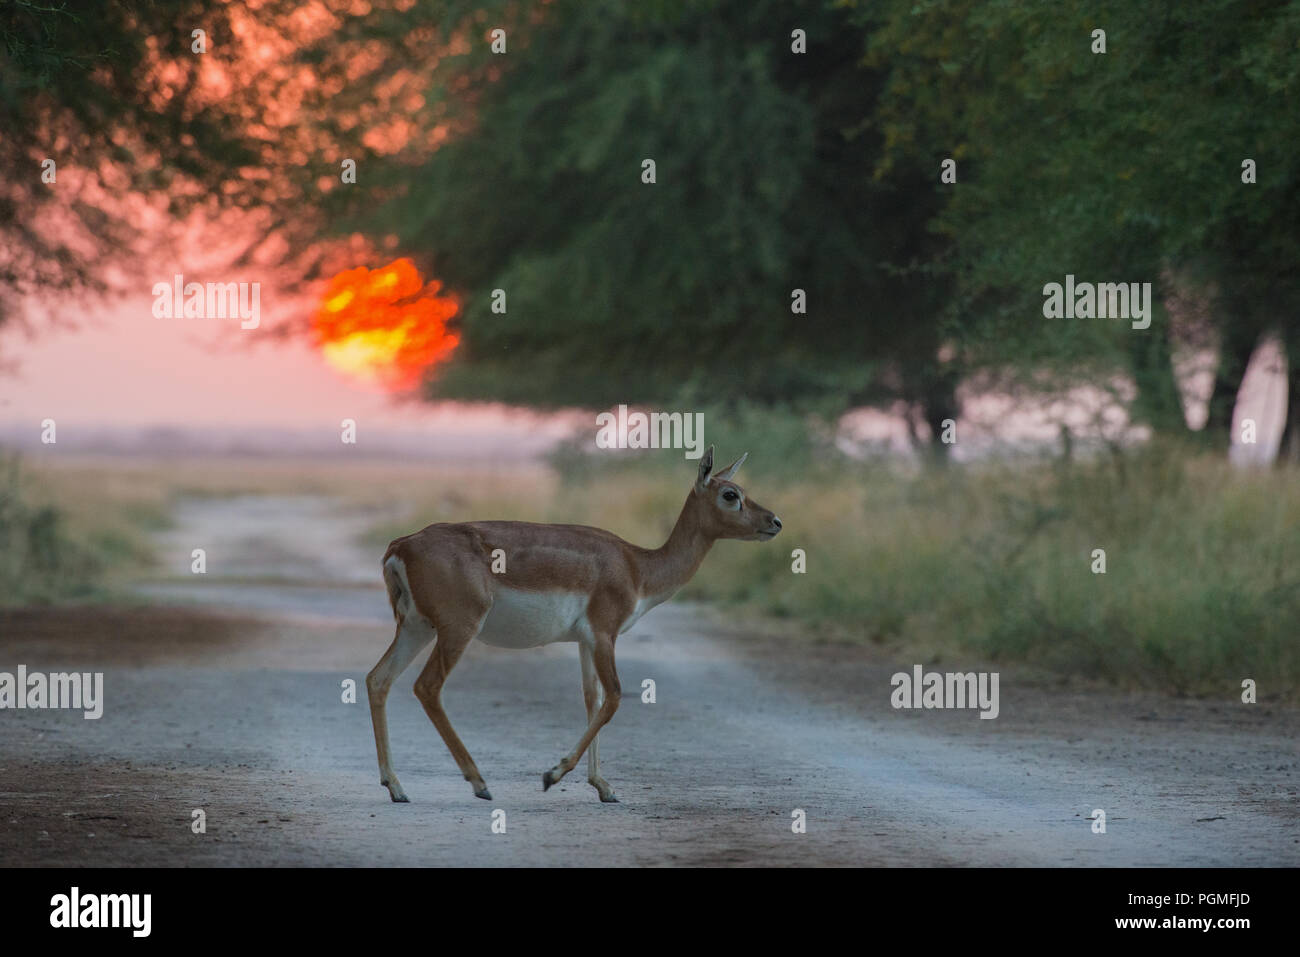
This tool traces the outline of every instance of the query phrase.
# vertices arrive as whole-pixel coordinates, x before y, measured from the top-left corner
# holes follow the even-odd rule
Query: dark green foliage
[[[743,397],[762,402],[823,396],[874,398],[896,388],[881,378],[886,365],[930,363],[937,338],[931,320],[939,296],[934,282],[908,269],[932,254],[925,222],[934,205],[907,182],[871,179],[879,143],[856,129],[873,81],[857,64],[863,39],[840,12],[824,5],[729,1],[710,4],[558,3],[537,23],[512,33],[500,81],[479,85],[469,128],[415,168],[381,169],[373,174],[383,186],[409,183],[389,204],[344,228],[396,229],[405,249],[427,250],[435,273],[465,295],[463,346],[432,387],[436,395],[557,406]],[[494,60],[484,40],[458,62],[440,64],[435,90],[480,73]],[[809,55],[791,53],[791,30],[807,30]],[[488,4],[482,29],[507,20],[501,4]],[[509,296],[507,313],[493,313],[490,293],[499,287]],[[806,290],[808,314],[792,314],[791,293]],[[656,161],[656,184],[640,180],[644,159]]]
[[[954,155],[961,163],[960,183],[934,224],[954,242],[961,333],[967,363],[1076,366],[1091,358],[1132,374],[1139,387],[1138,415],[1166,431],[1182,425],[1169,369],[1169,318],[1160,310],[1146,334],[1112,322],[1043,320],[1041,288],[1071,272],[1082,280],[1151,281],[1161,294],[1186,286],[1213,300],[1213,322],[1229,352],[1249,351],[1264,329],[1277,327],[1300,355],[1300,172],[1300,117],[1293,100],[1300,69],[1300,5],[1286,0],[1160,0],[1148,3],[1068,1],[1046,4],[993,0],[917,2],[858,3],[856,20],[870,32],[868,62],[887,72],[883,95],[863,116],[882,124],[887,148],[882,171]],[[1225,370],[1233,395],[1244,364],[1233,357]],[[1258,163],[1258,184],[1242,184],[1242,161]],[[1106,30],[1106,54],[1092,53],[1093,29]]]
[[[0,192],[0,297],[93,286],[133,232],[118,210],[69,205],[100,245],[89,257],[38,229],[33,211],[66,197],[39,184],[38,165],[56,133],[67,137],[59,162],[95,171],[109,157],[128,178],[113,190],[165,197],[174,218],[202,203],[268,212],[269,229],[245,237],[250,248],[274,232],[307,279],[322,267],[311,242],[328,226],[416,259],[463,300],[461,348],[430,384],[430,395],[546,406],[745,401],[794,404],[832,414],[852,405],[906,400],[934,427],[957,414],[956,384],[976,371],[1031,375],[1057,386],[1128,376],[1139,388],[1135,414],[1166,433],[1183,429],[1170,365],[1171,317],[1160,307],[1145,333],[1111,321],[1043,319],[1041,287],[1072,273],[1084,281],[1138,281],[1211,303],[1210,323],[1225,351],[1210,425],[1221,432],[1248,351],[1272,328],[1300,355],[1300,118],[1291,101],[1300,75],[1300,4],[1279,0],[1030,3],[1019,0],[889,0],[791,3],[778,0],[562,0],[542,6],[506,0],[428,2],[340,17],[336,27],[297,54],[319,79],[301,103],[300,130],[262,124],[270,89],[242,76],[226,102],[199,104],[189,30],[202,23],[217,57],[238,72],[230,6],[210,0],[44,4],[17,1],[0,8],[0,127],[0,156],[10,174]],[[259,27],[294,38],[293,3],[260,6]],[[393,120],[410,124],[410,140],[390,150],[366,137]],[[343,156],[358,160],[357,184],[322,192]],[[387,100],[385,90],[414,78],[420,95]],[[958,184],[940,183],[940,163],[958,160]],[[494,55],[487,34],[505,28],[509,50]],[[1241,184],[1241,161],[1258,163],[1258,183]],[[808,314],[791,313],[793,289],[806,291]],[[807,54],[791,52],[793,29],[807,31]],[[1106,30],[1107,53],[1093,54],[1091,30]],[[164,82],[151,67],[162,59],[181,74]],[[643,160],[656,161],[656,184],[641,182]],[[507,312],[492,311],[493,289],[507,293]]]

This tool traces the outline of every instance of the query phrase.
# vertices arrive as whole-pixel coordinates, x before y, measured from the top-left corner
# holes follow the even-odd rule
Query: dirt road
[[[393,637],[391,619],[378,578],[378,552],[354,543],[367,517],[340,522],[329,500],[260,498],[197,500],[184,506],[162,544],[176,577],[140,587],[146,608],[0,612],[0,669],[104,671],[105,713],[97,722],[70,711],[0,711],[0,864],[321,865],[1295,865],[1300,864],[1299,713],[1276,706],[1181,700],[1052,687],[1000,666],[1000,717],[981,721],[973,711],[893,710],[889,676],[915,665],[866,648],[822,646],[740,627],[709,610],[674,603],[656,609],[617,643],[624,704],[601,738],[602,767],[623,803],[601,805],[580,768],[545,794],[540,775],[575,744],[585,721],[574,645],[516,652],[472,645],[443,692],[447,710],[496,798],[476,801],[410,690],[422,658],[398,681],[389,704],[395,764],[413,803],[394,806],[379,783],[363,678]],[[191,548],[208,548],[208,575],[188,575]],[[927,668],[981,671],[979,662],[951,661]],[[1092,833],[1093,809],[1106,811],[1106,833]],[[342,701],[345,680],[357,681],[356,704]],[[795,809],[806,812],[806,833],[791,832]],[[640,700],[643,680],[655,682],[655,703]],[[205,812],[206,833],[192,831],[195,809]],[[492,830],[495,811],[504,811],[505,833]]]

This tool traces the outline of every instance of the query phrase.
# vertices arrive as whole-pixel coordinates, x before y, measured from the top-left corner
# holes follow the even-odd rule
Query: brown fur
[[[580,641],[589,724],[576,748],[542,777],[545,789],[568,773],[590,746],[589,779],[604,801],[616,801],[611,788],[599,775],[595,736],[618,708],[621,695],[613,654],[618,631],[643,600],[664,601],[694,575],[717,539],[768,540],[781,529],[774,513],[747,499],[742,488],[729,479],[743,459],[713,476],[711,446],[701,461],[698,477],[665,544],[656,550],[636,546],[607,531],[593,527],[505,521],[435,524],[392,542],[385,554],[385,578],[398,627],[394,643],[367,679],[382,780],[396,801],[406,800],[390,764],[385,706],[390,683],[418,652],[419,636],[403,635],[400,582],[388,569],[388,558],[396,555],[404,565],[413,607],[437,635],[434,649],[414,689],[455,760],[479,797],[491,798],[474,762],[450,724],[439,699],[442,685],[471,640],[479,634],[499,587],[535,591],[560,591],[586,594],[591,647]],[[504,573],[492,572],[493,552],[500,548],[507,559]],[[724,496],[729,488],[738,496],[739,508],[730,507]]]

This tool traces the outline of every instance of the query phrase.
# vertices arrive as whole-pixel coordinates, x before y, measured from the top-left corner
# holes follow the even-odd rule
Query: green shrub
[[[53,506],[29,504],[24,498],[19,464],[16,458],[1,458],[0,463],[0,603],[10,605],[45,603],[93,594],[102,568],[93,551],[74,541],[66,531],[63,513]]]

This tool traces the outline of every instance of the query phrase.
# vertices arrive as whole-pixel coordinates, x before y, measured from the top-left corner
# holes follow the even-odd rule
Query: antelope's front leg
[[[583,754],[592,743],[601,727],[609,721],[619,706],[621,693],[614,662],[613,639],[612,634],[596,636],[591,653],[597,678],[604,692],[604,697],[574,751],[561,760],[557,765],[543,775],[544,790],[557,783],[576,766]]]
[[[584,643],[580,643],[579,648],[582,673],[584,699],[589,723],[593,721],[603,700],[603,696],[595,668],[593,649]],[[600,775],[599,764],[599,732],[592,740],[587,753],[589,783],[597,789],[601,801],[607,803],[618,803],[618,799],[609,783]]]

